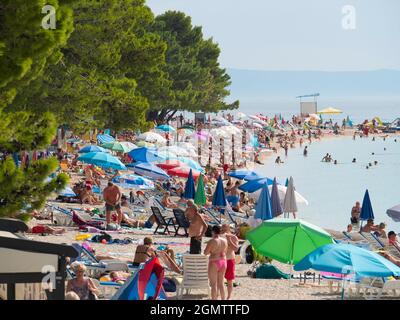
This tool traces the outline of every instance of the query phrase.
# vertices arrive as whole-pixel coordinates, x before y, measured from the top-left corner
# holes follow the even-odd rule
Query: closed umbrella
[[[190,169],[189,175],[187,180],[186,183],[183,197],[186,199],[194,199],[195,197],[195,186],[193,176],[192,169]]]
[[[259,219],[263,221],[272,219],[273,217],[271,205],[271,199],[269,191],[267,184],[264,184],[259,198],[256,205],[256,211],[254,217],[255,219]]]
[[[77,158],[77,160],[87,163],[96,165],[103,168],[110,168],[118,170],[127,170],[126,166],[117,158],[107,153],[99,152],[91,152],[82,155]]]
[[[352,273],[359,277],[379,277],[400,276],[400,268],[385,258],[374,252],[360,247],[349,244],[328,244],[320,247],[306,256],[298,263],[294,266],[294,270],[299,271],[307,270],[311,268],[315,270],[335,273],[345,275]],[[344,298],[344,278],[343,276],[342,299]]]
[[[221,174],[218,179],[217,185],[213,196],[212,205],[216,207],[226,207],[227,202],[226,200],[224,188],[222,179]]]
[[[106,149],[102,147],[95,145],[87,145],[79,150],[78,153],[82,153],[97,152],[102,152],[109,153],[109,150]]]
[[[283,204],[283,211],[289,215],[289,213],[292,213],[295,218],[295,215],[298,210],[297,205],[295,192],[294,188],[293,179],[294,178],[290,177],[288,186],[286,192]]]
[[[278,191],[278,187],[277,183],[276,178],[274,178],[271,195],[271,205],[272,213],[273,217],[276,217],[284,213],[283,212],[283,211],[279,195]]]
[[[168,174],[163,170],[157,166],[152,163],[144,162],[133,162],[135,163],[128,164],[127,167],[129,167],[133,168],[134,172],[141,175],[149,177],[153,179],[160,180],[165,180],[170,178]]]
[[[195,195],[194,201],[196,205],[203,206],[205,205],[207,200],[206,197],[205,190],[204,186],[203,175],[200,175],[197,183],[197,187]]]
[[[366,190],[362,204],[362,206],[360,216],[360,220],[365,220],[374,219],[374,215],[371,202],[370,199],[368,190]]]

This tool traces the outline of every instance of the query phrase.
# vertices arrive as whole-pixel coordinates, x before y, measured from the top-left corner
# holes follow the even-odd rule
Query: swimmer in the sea
[[[352,163],[356,163],[356,158],[353,158]]]

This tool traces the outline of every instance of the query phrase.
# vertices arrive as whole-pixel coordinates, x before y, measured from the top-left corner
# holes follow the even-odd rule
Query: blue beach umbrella
[[[135,163],[128,164],[127,167],[133,168],[134,172],[138,174],[149,177],[153,179],[160,180],[165,180],[170,178],[168,174],[162,169],[152,163],[144,162],[133,162]]]
[[[276,217],[282,214],[283,214],[283,210],[280,199],[278,189],[276,178],[274,178],[273,185],[271,193],[271,207],[273,216]]]
[[[268,220],[272,219],[273,217],[271,205],[271,199],[269,191],[268,186],[267,184],[264,184],[258,200],[257,202],[255,215],[254,216],[255,219]]]
[[[97,136],[97,140],[99,144],[101,144],[110,143],[116,141],[114,140],[116,139],[111,136],[107,134],[100,134],[98,135]]]
[[[78,160],[87,163],[91,164],[96,165],[103,168],[110,168],[118,170],[127,170],[126,166],[117,158],[107,153],[99,152],[92,152],[81,155],[76,159]]]
[[[95,145],[87,145],[79,150],[78,153],[82,153],[97,152],[102,152],[109,153],[109,150],[106,149],[102,147]]]
[[[171,132],[176,131],[175,128],[172,127],[172,126],[165,124],[161,125],[160,125],[156,127],[156,129],[166,132]]]
[[[133,174],[123,174],[125,175],[121,175],[114,177],[113,182],[129,187],[135,187],[141,189],[154,189],[154,184],[151,180],[144,178],[144,177]]]
[[[198,171],[203,172],[204,172],[204,170],[202,166],[196,161],[187,157],[177,157],[176,159],[184,163],[191,168]]]
[[[216,207],[225,207],[227,203],[225,195],[225,193],[222,178],[223,177],[219,176],[216,188],[213,196],[212,205]]]
[[[249,170],[235,170],[237,171],[233,171],[229,172],[228,176],[238,179],[242,180],[247,176],[256,175],[258,174],[253,171]]]
[[[268,178],[265,178],[257,180],[249,181],[239,187],[240,190],[245,192],[252,193],[260,189],[265,185],[272,185],[274,181]]]
[[[189,175],[187,180],[186,183],[183,197],[186,199],[194,199],[195,197],[195,187],[194,180],[192,172],[192,169],[190,169]]]
[[[161,161],[165,160],[165,158],[158,154],[157,150],[154,148],[140,147],[142,148],[138,148],[134,149],[127,154],[137,162],[150,162]]]
[[[361,220],[363,220],[374,219],[374,215],[371,202],[370,199],[368,190],[366,190],[363,201],[361,210],[360,219]]]
[[[250,173],[243,178],[243,180],[250,181],[259,180],[264,178],[266,178],[261,176],[255,172],[252,172]]]
[[[400,268],[382,256],[372,251],[350,244],[328,244],[323,246],[322,246],[306,256],[298,263],[294,266],[294,270],[299,271],[307,270],[311,268],[318,271],[322,271],[336,273],[344,275],[355,274],[356,277],[381,277],[400,276]],[[344,283],[345,277],[343,277],[342,296],[342,300],[344,297]]]

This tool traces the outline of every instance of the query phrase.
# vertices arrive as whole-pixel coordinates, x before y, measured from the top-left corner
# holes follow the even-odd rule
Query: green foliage
[[[158,16],[152,29],[157,32],[168,45],[168,49],[166,55],[166,64],[163,71],[168,74],[168,78],[171,82],[170,91],[170,95],[158,104],[152,104],[149,116],[150,119],[157,119],[163,121],[167,116],[171,117],[175,114],[177,110],[184,110],[192,112],[202,111],[207,112],[217,112],[221,110],[238,108],[239,102],[237,101],[231,104],[226,103],[225,98],[231,93],[226,89],[230,84],[230,78],[224,69],[220,68],[218,60],[220,53],[219,47],[210,39],[204,40],[201,27],[192,27],[191,18],[180,12],[170,11],[162,15]]]
[[[149,105],[149,100],[155,101],[163,96],[165,77],[159,67],[165,63],[166,44],[160,40],[159,35],[146,31],[154,20],[152,12],[144,4],[144,0],[84,0],[74,3],[74,30],[66,46],[62,50],[63,56],[57,65],[49,65],[44,76],[31,87],[31,92],[21,97],[13,107],[24,110],[34,110],[38,112],[50,111],[56,115],[59,124],[67,124],[77,132],[83,132],[95,127],[106,127],[116,131],[146,127],[145,115]]]
[[[57,62],[61,56],[60,48],[65,44],[72,30],[72,12],[66,1],[58,0],[2,0],[0,4],[0,145],[1,156],[0,161],[0,216],[17,216],[22,212],[28,212],[42,206],[46,198],[51,192],[63,188],[67,181],[67,176],[60,175],[49,182],[44,182],[47,177],[57,169],[58,164],[56,159],[49,159],[32,162],[28,168],[17,168],[10,154],[15,152],[35,150],[45,148],[55,135],[56,124],[54,116],[48,113],[38,115],[30,111],[16,111],[10,108],[11,103],[27,90],[35,79],[40,78],[46,65]],[[44,30],[40,24],[43,18],[42,7],[47,4],[52,5],[56,9],[57,29],[53,30]]]

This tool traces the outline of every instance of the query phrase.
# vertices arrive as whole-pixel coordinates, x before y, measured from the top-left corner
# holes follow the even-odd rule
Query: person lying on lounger
[[[45,225],[36,225],[35,227],[29,228],[28,233],[39,234],[54,234],[52,235],[62,234],[66,232],[67,231],[63,228],[58,228],[52,227]]]

